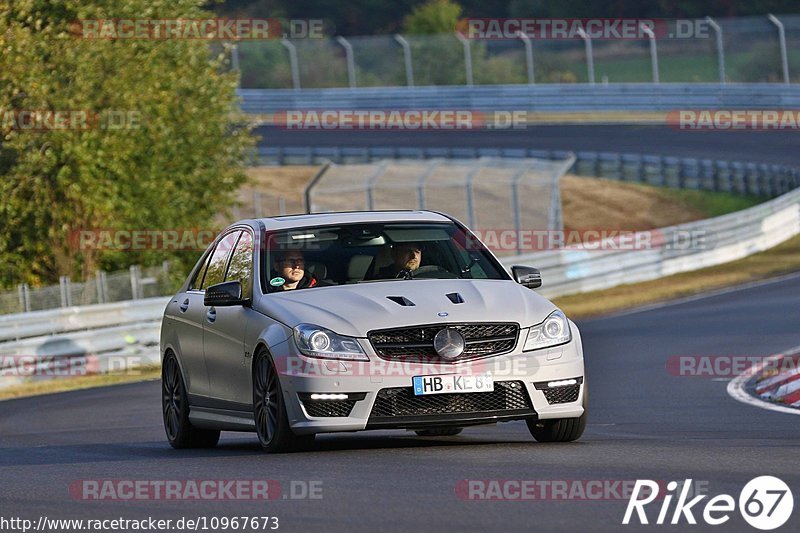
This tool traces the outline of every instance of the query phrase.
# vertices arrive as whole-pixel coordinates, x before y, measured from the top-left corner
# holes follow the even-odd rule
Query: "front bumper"
[[[290,425],[297,434],[388,428],[419,428],[441,426],[463,426],[537,417],[543,419],[580,417],[583,413],[583,399],[585,386],[582,347],[578,328],[572,323],[573,338],[569,343],[552,348],[522,353],[519,348],[511,353],[457,364],[428,364],[409,362],[386,361],[377,357],[368,341],[360,340],[362,347],[371,360],[362,362],[335,361],[304,357],[298,352],[291,339],[272,347],[272,354],[277,363]],[[484,375],[491,372],[497,393],[461,393],[414,397],[412,390],[412,377],[441,374]],[[548,391],[546,383],[574,379],[578,382],[570,390]],[[323,399],[312,400],[312,394],[324,394]],[[387,410],[387,400],[395,407]]]

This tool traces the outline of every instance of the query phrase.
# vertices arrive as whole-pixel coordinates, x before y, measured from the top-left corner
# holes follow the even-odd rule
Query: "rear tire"
[[[282,453],[306,450],[313,444],[315,435],[296,435],[292,430],[289,424],[283,393],[277,373],[271,359],[266,352],[262,351],[256,356],[254,364],[253,389],[254,401],[254,418],[256,429],[260,444],[265,451],[271,453]]]
[[[444,428],[435,428],[419,430],[415,430],[415,432],[418,436],[425,437],[435,437],[454,436],[460,434],[464,428],[454,427],[446,427]]]
[[[586,382],[584,380],[583,402],[584,414],[577,418],[548,419],[542,420],[526,420],[529,431],[536,441],[541,442],[569,442],[574,441],[580,438],[585,430],[588,414],[588,390]]]
[[[220,436],[220,431],[203,429],[193,426],[189,419],[189,403],[183,378],[175,355],[170,352],[165,357],[162,368],[162,411],[166,436],[171,446],[176,449],[195,448],[209,448],[217,446]]]

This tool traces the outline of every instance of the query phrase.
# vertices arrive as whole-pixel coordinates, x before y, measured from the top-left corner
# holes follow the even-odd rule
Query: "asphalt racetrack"
[[[23,518],[171,518],[206,516],[278,516],[281,530],[369,531],[390,530],[617,531],[628,501],[614,497],[601,501],[570,499],[558,501],[485,501],[464,499],[463,480],[631,480],[646,478],[663,482],[692,478],[711,495],[731,494],[736,500],[745,483],[756,476],[775,474],[793,487],[800,487],[799,448],[800,418],[737,402],[726,393],[727,379],[672,376],[665,364],[674,355],[767,355],[800,345],[800,275],[640,312],[581,322],[590,391],[591,414],[585,435],[578,443],[535,444],[522,422],[466,429],[459,437],[417,438],[402,430],[319,436],[312,452],[272,456],[261,452],[254,434],[224,433],[217,449],[198,451],[175,451],[167,445],[162,427],[159,383],[150,382],[0,402],[0,498],[5,510]],[[69,485],[85,480],[138,480],[267,479],[280,481],[282,492],[273,501],[85,501],[69,491]],[[729,522],[717,530],[755,531],[734,511]],[[305,499],[300,481],[314,481],[321,498]],[[652,530],[706,530],[710,525],[687,526],[685,520],[679,528],[648,526]],[[798,509],[782,530],[798,530]],[[647,508],[651,523],[657,516],[659,503]]]
[[[256,129],[262,146],[281,147],[297,146],[332,147],[424,147],[523,148],[547,150],[611,152],[717,159],[730,161],[759,162],[795,165],[800,151],[800,134],[796,130],[750,131],[685,131],[663,126],[639,125],[585,125],[545,125],[531,126],[526,129],[480,130],[289,130],[271,126],[263,126]]]

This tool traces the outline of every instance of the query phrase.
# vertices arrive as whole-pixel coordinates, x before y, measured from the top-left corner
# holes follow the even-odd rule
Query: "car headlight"
[[[301,353],[307,356],[320,358],[369,361],[356,339],[340,335],[319,326],[308,324],[301,324],[293,328],[295,341]]]
[[[543,322],[530,328],[522,351],[529,351],[563,344],[571,340],[571,332],[567,318],[561,310],[556,310],[549,315]]]

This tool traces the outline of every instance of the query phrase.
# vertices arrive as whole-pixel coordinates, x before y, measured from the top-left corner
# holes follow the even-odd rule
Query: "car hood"
[[[346,336],[365,337],[370,330],[423,324],[473,322],[516,322],[525,327],[542,322],[556,307],[551,302],[532,291],[512,281],[500,280],[452,280],[421,279],[377,282],[299,290],[265,295],[259,300],[257,310],[292,327],[302,323],[309,323],[321,326]],[[455,303],[447,296],[456,292],[464,303]],[[392,300],[404,300],[405,306]]]

